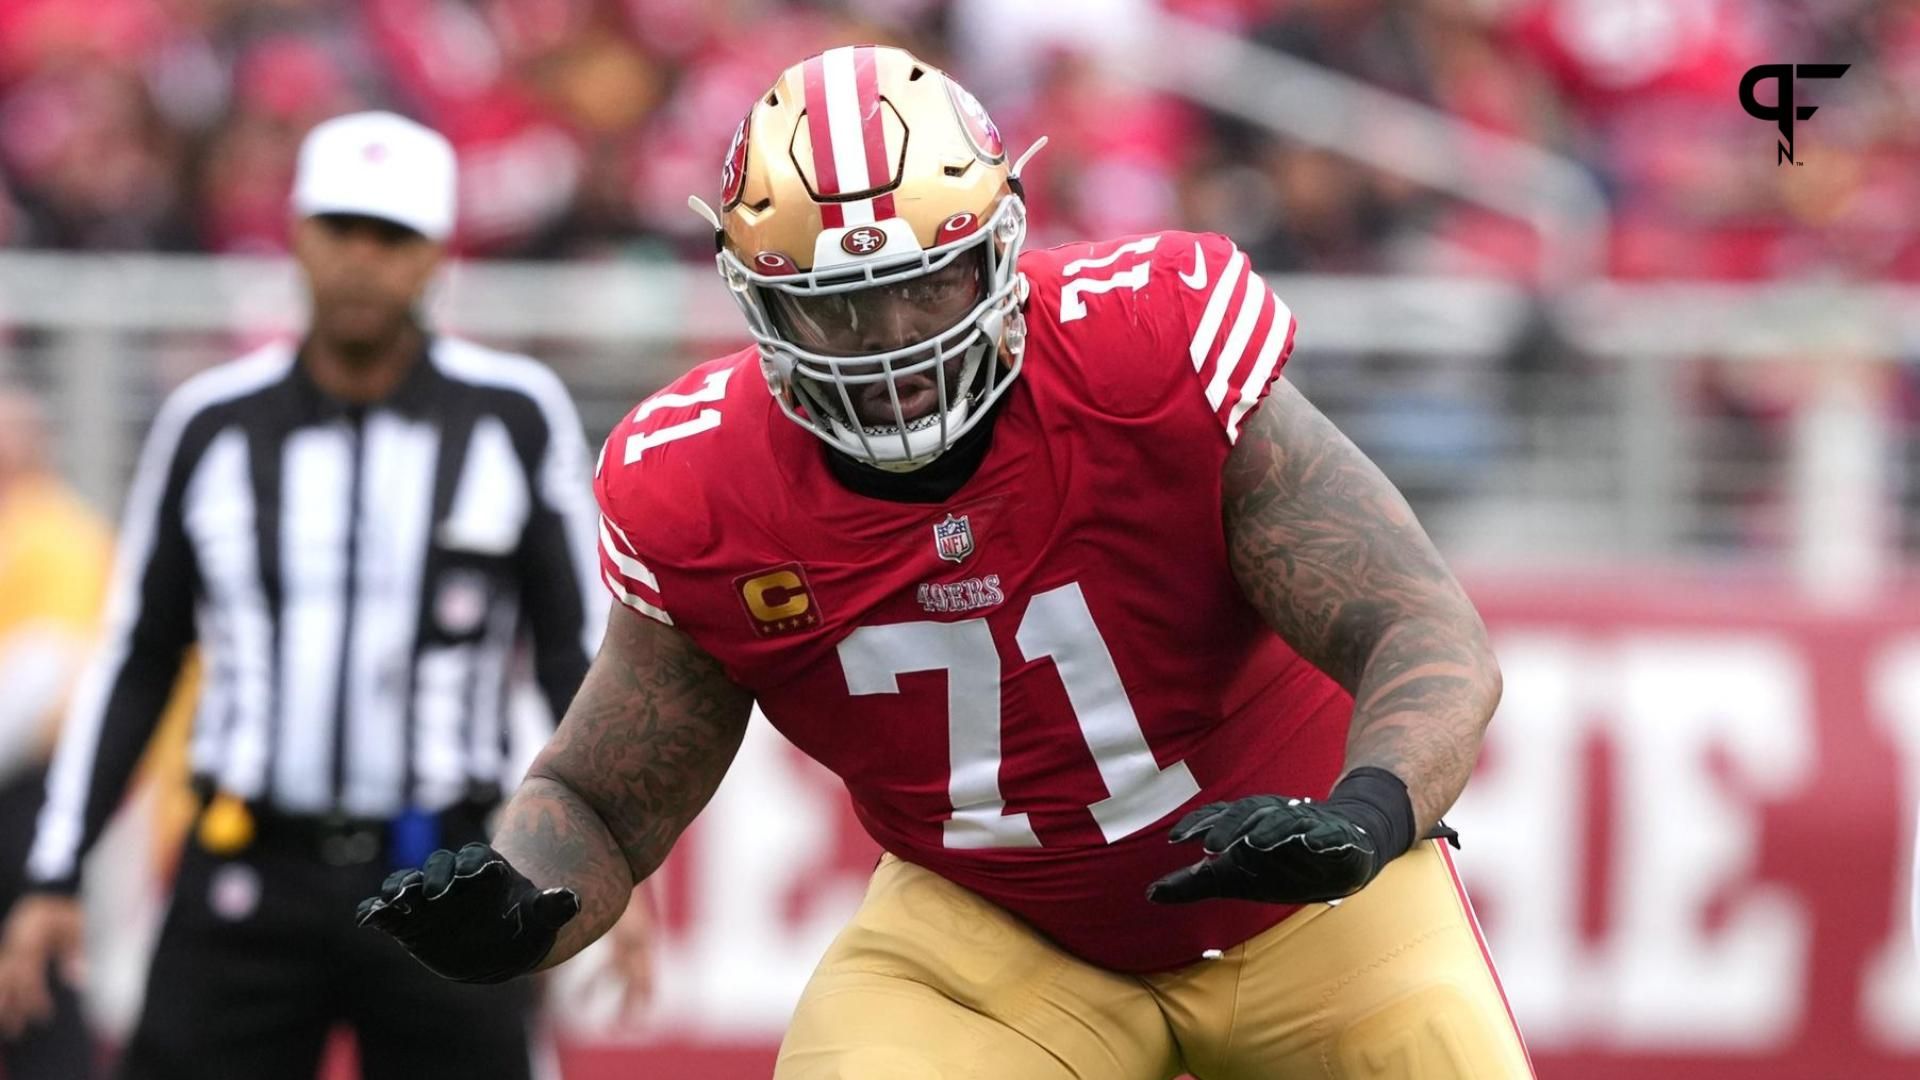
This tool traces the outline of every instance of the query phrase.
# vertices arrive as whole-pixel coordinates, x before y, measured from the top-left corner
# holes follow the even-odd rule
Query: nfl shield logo
[[[956,516],[949,513],[944,520],[933,526],[936,551],[940,558],[958,563],[963,560],[975,550],[974,540],[967,515]]]

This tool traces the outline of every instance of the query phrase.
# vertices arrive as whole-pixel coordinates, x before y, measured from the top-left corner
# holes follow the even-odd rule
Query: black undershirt
[[[1008,395],[1003,394],[976,426],[964,434],[954,445],[920,468],[905,472],[894,472],[867,465],[829,447],[824,448],[830,470],[841,485],[858,494],[880,500],[903,503],[941,503],[950,498],[973,477],[984,460],[990,445],[990,435]]]

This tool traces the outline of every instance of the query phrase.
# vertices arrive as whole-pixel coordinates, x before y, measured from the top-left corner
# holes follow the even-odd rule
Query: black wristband
[[[1414,841],[1415,821],[1410,795],[1403,781],[1389,770],[1371,766],[1361,766],[1353,770],[1335,785],[1326,804],[1340,809],[1351,815],[1375,840],[1381,865],[1407,852]]]

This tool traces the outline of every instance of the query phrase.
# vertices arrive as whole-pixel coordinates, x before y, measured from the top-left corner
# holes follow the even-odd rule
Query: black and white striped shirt
[[[479,789],[498,791],[505,762],[507,688],[516,642],[530,631],[538,681],[557,718],[575,693],[602,631],[605,601],[595,579],[591,459],[576,412],[558,377],[534,360],[437,337],[389,400],[352,408],[320,392],[289,344],[270,347],[197,376],[174,392],[158,414],[130,490],[102,648],[76,692],[49,778],[27,874],[40,886],[72,887],[81,859],[118,802],[165,705],[189,645],[201,647],[205,682],[189,750],[195,778],[289,814],[389,818],[409,808],[438,811]]]

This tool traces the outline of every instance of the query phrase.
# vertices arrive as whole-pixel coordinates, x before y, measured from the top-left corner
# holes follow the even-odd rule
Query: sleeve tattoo
[[[540,887],[568,886],[579,892],[583,911],[563,932],[545,966],[560,962],[599,936],[619,918],[634,887],[658,868],[682,831],[709,801],[740,745],[751,710],[751,694],[728,679],[719,664],[682,633],[613,604],[605,640],[569,710],[504,811],[494,834],[494,847]]]
[[[1345,767],[1385,767],[1407,783],[1422,834],[1450,807],[1464,787],[1502,687],[1484,625],[1404,500],[1378,468],[1290,384],[1280,381],[1228,457],[1223,476],[1223,509],[1232,569],[1249,601],[1291,646],[1355,696]]]

